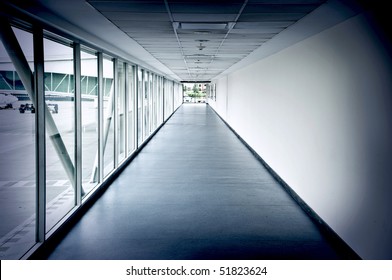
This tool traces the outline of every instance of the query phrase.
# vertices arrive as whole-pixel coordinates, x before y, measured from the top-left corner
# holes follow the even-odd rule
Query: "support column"
[[[135,99],[135,148],[138,149],[139,147],[139,111],[138,113],[139,107],[138,109],[139,103],[139,76],[138,78],[139,73],[139,69],[137,65],[136,64],[134,69],[135,73],[135,97],[134,95]]]
[[[119,77],[118,70],[118,66],[119,62],[118,59],[113,59],[113,85],[111,93],[111,97],[112,105],[109,103],[110,108],[112,108],[111,119],[113,120],[114,140],[114,153],[113,157],[114,163],[114,168],[118,168],[119,141],[118,141],[120,137],[118,130],[119,124],[118,112],[117,114],[118,106],[118,101],[119,83],[118,79]],[[107,138],[109,133],[110,123],[111,121],[108,117],[108,124],[106,132],[105,138],[107,141]],[[106,140],[105,142],[105,148],[106,146]]]
[[[35,137],[36,153],[36,242],[45,242],[46,226],[46,137],[45,118],[46,110],[44,84],[44,55],[43,34],[43,30],[40,28],[35,28],[33,37],[34,51],[34,80],[32,80],[30,84],[34,84],[35,99],[33,102],[36,109],[35,117],[36,129]],[[27,79],[28,73],[25,73]]]

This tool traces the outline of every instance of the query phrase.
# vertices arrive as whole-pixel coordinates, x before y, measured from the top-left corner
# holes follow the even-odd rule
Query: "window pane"
[[[134,84],[134,69],[132,66],[128,66],[128,86],[128,91],[127,93],[129,97],[128,98],[128,150],[128,154],[132,153],[136,148],[135,130],[136,126],[135,109],[136,102],[136,98]]]
[[[149,85],[148,100],[148,106],[149,110],[148,123],[149,129],[147,135],[148,136],[150,136],[153,130],[154,108],[153,89],[153,74],[150,72],[148,76]]]
[[[162,123],[163,119],[163,78],[161,77],[159,77],[158,82],[158,124],[160,125]]]
[[[158,91],[157,84],[158,80],[156,79],[159,78],[155,75],[153,75],[153,99],[152,99],[154,103],[153,108],[154,113],[153,114],[153,130],[155,130],[156,129],[158,125],[158,121],[157,117],[158,111],[157,112],[158,106]]]
[[[150,94],[149,87],[149,75],[147,71],[145,71],[144,74],[144,84],[143,103],[143,141],[146,139],[149,133],[149,92]]]
[[[172,109],[173,101],[173,82],[168,80],[165,80],[165,98],[164,102],[165,106],[165,120],[170,116],[173,111]]]
[[[113,66],[114,68],[113,61],[105,58],[103,60],[103,67],[104,89],[104,101],[103,99],[104,106],[104,125],[103,129],[104,137],[104,144],[103,142],[104,150],[104,176],[107,176],[114,168],[114,118],[113,120],[114,112],[114,99]]]
[[[143,105],[143,95],[144,95],[143,91],[144,87],[143,82],[144,71],[140,69],[138,71],[138,122],[137,126],[138,136],[138,141],[139,147],[143,140],[143,109],[142,111]]]
[[[83,51],[81,53],[81,77],[82,99],[82,185],[85,195],[95,186],[96,186],[99,180],[98,175],[98,83],[97,56]]]
[[[117,134],[118,144],[117,142],[118,148],[118,161],[120,162],[124,160],[126,155],[125,146],[125,104],[126,106],[125,99],[125,67],[124,63],[120,62],[118,63],[117,72],[118,76],[117,77],[118,81],[117,82],[118,87],[117,88],[117,108],[118,124],[117,128],[118,128]]]
[[[73,65],[73,50],[72,48],[47,39],[44,40],[45,78],[45,99],[48,110],[46,112],[46,195],[47,206],[46,229],[48,231],[75,206],[74,175],[74,150],[75,136],[74,127],[75,123],[74,118],[75,107],[74,100]]]
[[[23,113],[16,109],[26,103],[32,104],[30,97],[31,93],[26,92],[23,87],[18,86],[17,89],[13,90],[16,81],[19,86],[21,83],[14,66],[0,40],[0,102],[1,106],[0,115],[0,219],[0,259],[18,259],[35,244],[35,220],[36,196],[35,189],[36,185],[35,144],[35,115],[30,111]],[[33,51],[33,35],[18,29],[13,29],[26,58],[32,63]]]

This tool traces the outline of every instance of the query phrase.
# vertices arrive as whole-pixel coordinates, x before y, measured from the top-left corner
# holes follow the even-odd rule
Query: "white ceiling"
[[[198,0],[169,0],[143,1],[137,0],[88,0],[87,2],[127,35],[134,40],[158,60],[184,81],[209,81],[227,69],[247,56],[263,44],[322,4],[323,0]]]
[[[26,1],[13,0],[3,0],[21,8],[30,15],[87,42],[97,46],[114,54],[125,58],[162,75],[178,81],[208,81],[254,62],[334,25],[354,15],[356,11],[343,0],[190,0],[33,0]]]

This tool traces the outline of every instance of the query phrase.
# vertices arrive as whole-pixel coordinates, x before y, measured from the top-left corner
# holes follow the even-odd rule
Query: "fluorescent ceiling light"
[[[211,59],[215,56],[212,55],[198,54],[195,54],[191,55],[185,55],[185,58],[188,59]]]
[[[212,34],[210,33],[212,32],[203,30],[201,31],[200,30],[192,32],[196,35],[205,35]]]
[[[223,30],[228,29],[228,23],[179,23],[178,28],[178,29],[187,30]]]

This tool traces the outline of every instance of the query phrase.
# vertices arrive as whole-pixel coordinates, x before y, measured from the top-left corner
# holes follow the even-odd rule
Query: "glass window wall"
[[[125,70],[126,64],[120,61],[119,60],[117,67],[117,95],[116,93],[117,99],[117,123],[118,121],[117,130],[117,144],[118,162],[121,163],[125,159],[126,153],[126,141],[125,126],[126,122],[125,115],[126,110],[125,93],[126,87],[125,89],[126,84],[125,78],[126,78],[125,74]]]
[[[36,233],[38,228],[40,242],[45,242],[43,234],[52,234],[69,213],[81,206],[80,197],[76,197],[76,178],[81,180],[85,201],[103,183],[100,179],[106,180],[115,168],[137,149],[172,113],[176,104],[174,95],[177,91],[178,85],[152,72],[119,58],[113,58],[90,47],[81,46],[80,61],[73,61],[80,56],[74,54],[74,42],[54,33],[44,32],[44,72],[43,80],[45,103],[45,120],[35,113],[35,93],[31,79],[34,69],[33,34],[13,27],[17,40],[12,41],[12,36],[4,36],[0,45],[0,94],[1,100],[0,121],[0,216],[2,222],[0,226],[0,259],[19,259],[39,241]],[[41,179],[45,173],[46,180],[38,185],[45,189],[45,196],[37,196],[37,173]],[[76,106],[75,82],[80,81],[81,107]],[[38,226],[37,213],[38,200],[47,204],[39,214],[40,221]],[[45,123],[46,134],[38,134],[36,125]],[[36,164],[38,156],[45,156],[46,163]],[[27,60],[27,67],[21,67],[15,61]],[[80,64],[81,72],[76,71],[79,80],[75,81],[75,66]],[[16,54],[14,50],[16,46],[22,49],[23,55]],[[36,147],[45,147],[38,155]],[[79,50],[79,44],[75,44],[75,50]],[[37,31],[37,39],[42,38]],[[76,133],[76,127],[81,130]],[[77,151],[82,153],[76,156]]]
[[[163,108],[163,98],[164,94],[163,93],[163,78],[159,76],[158,77],[158,93],[157,97],[158,115],[158,124],[160,125],[164,119],[163,114],[164,109]]]
[[[166,120],[169,118],[173,111],[173,82],[169,80],[165,79],[164,82],[164,95],[165,101],[164,99],[164,104],[165,120]]]
[[[135,67],[133,66],[127,65],[128,69],[128,73],[127,71],[128,77],[127,89],[128,101],[128,155],[135,151],[136,147],[136,99],[135,76]]]
[[[11,42],[0,42],[0,144],[0,243],[0,259],[11,259],[18,258],[35,244],[35,232],[36,218],[35,214],[36,204],[36,193],[35,134],[35,115],[33,110],[22,111],[18,109],[26,106],[26,102],[32,109],[32,92],[27,92],[24,87],[8,54],[11,50],[5,47]],[[30,65],[31,69],[23,69],[31,75],[33,67],[33,34],[14,28],[12,32],[16,35],[17,43],[21,45],[24,57]]]
[[[152,95],[151,99],[152,107],[152,131],[154,131],[157,127],[157,79],[155,74],[152,74],[151,79],[152,79],[151,84],[152,82]]]
[[[150,89],[149,78],[149,73],[148,71],[144,71],[144,75],[143,79],[144,83],[143,102],[143,141],[146,140],[149,134],[150,129],[149,120],[150,113],[149,102]]]
[[[64,45],[49,39],[44,39],[44,50],[45,90],[46,112],[46,230],[48,231],[72,209],[75,205],[75,164],[74,160],[75,148],[75,102],[73,72],[73,48],[69,45]]]
[[[109,58],[104,58],[103,61],[104,94],[103,98],[104,110],[104,121],[103,126],[104,140],[103,144],[104,154],[104,178],[114,169],[114,100],[115,96],[113,78],[114,80],[114,67],[113,60]]]
[[[81,110],[82,118],[82,179],[82,185],[85,195],[99,183],[98,156],[98,133],[99,129],[98,114],[98,62],[96,54],[91,51],[81,51],[81,88],[82,100],[81,102],[82,106]]]
[[[144,125],[143,118],[143,109],[144,89],[144,70],[142,69],[138,69],[138,93],[137,98],[138,100],[137,105],[138,109],[137,118],[137,127],[138,143],[139,147],[140,145],[143,141],[143,134],[144,128],[143,123]]]

